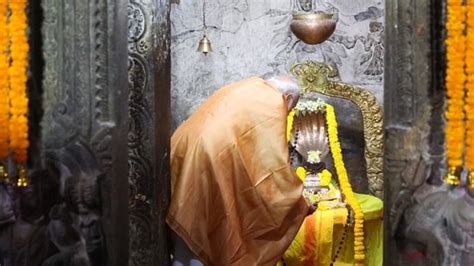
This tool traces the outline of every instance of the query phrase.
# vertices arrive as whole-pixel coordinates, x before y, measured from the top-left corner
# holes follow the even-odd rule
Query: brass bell
[[[208,39],[206,34],[205,33],[202,39],[201,39],[199,43],[198,50],[196,51],[204,53],[204,55],[208,55],[206,54],[213,51],[212,50],[211,44],[209,39]]]

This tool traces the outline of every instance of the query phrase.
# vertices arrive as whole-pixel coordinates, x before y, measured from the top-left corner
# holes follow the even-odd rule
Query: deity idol
[[[289,141],[291,157],[291,163],[300,178],[304,183],[304,194],[317,208],[314,214],[306,218],[295,239],[285,254],[283,261],[288,265],[301,265],[310,263],[314,265],[331,265],[337,262],[342,263],[352,263],[356,265],[381,265],[381,255],[382,223],[380,215],[382,210],[382,201],[373,196],[353,193],[343,159],[341,145],[338,138],[338,127],[334,107],[321,99],[312,97],[306,97],[300,100],[288,117],[288,128],[287,137]]]

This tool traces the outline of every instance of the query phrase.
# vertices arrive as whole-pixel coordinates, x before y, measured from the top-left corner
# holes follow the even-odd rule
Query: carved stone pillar
[[[168,265],[169,257],[165,219],[168,207],[170,185],[169,178],[170,103],[170,22],[169,18],[170,6],[169,1],[163,0],[130,0],[128,6],[129,85],[130,89],[129,101],[130,130],[128,139],[129,155],[129,178],[130,192],[129,196],[130,212],[130,252],[129,265]]]
[[[429,95],[432,79],[431,44],[430,46],[431,11],[430,7],[433,1],[422,1],[410,0],[406,1],[396,0],[386,2],[385,79],[384,101],[385,115],[385,158],[384,162],[385,206],[384,220],[385,224],[384,265],[412,265],[405,260],[397,246],[397,229],[405,208],[409,205],[413,191],[427,179],[427,166],[431,161],[429,153],[430,142],[429,138],[430,134],[431,105]]]
[[[108,265],[164,265],[169,258],[166,229],[164,220],[167,210],[169,194],[169,119],[170,113],[169,2],[159,0],[97,0],[93,1],[71,0],[63,1],[43,0],[44,20],[43,30],[45,67],[44,76],[44,115],[42,124],[43,140],[43,151],[48,161],[60,166],[61,157],[71,157],[70,162],[80,155],[70,154],[63,150],[71,144],[82,147],[76,149],[91,150],[86,160],[67,163],[67,170],[74,164],[82,164],[93,169],[96,176],[85,180],[79,178],[79,183],[93,180],[100,184],[100,208],[94,210],[102,224],[99,229],[104,231]]]
[[[408,149],[412,147],[422,153],[420,164],[408,156],[405,164],[399,163],[397,165],[406,165],[405,169],[414,169],[409,171],[399,168],[400,180],[395,177],[388,167],[386,179],[392,181],[391,204],[389,220],[387,224],[392,235],[387,240],[386,258],[394,264],[405,265],[472,265],[474,261],[474,216],[472,210],[474,199],[471,192],[464,185],[452,187],[443,183],[442,178],[446,173],[446,166],[444,140],[444,123],[443,119],[445,94],[444,89],[444,71],[445,67],[444,45],[445,1],[441,0],[430,1],[431,7],[431,48],[421,54],[425,60],[412,62],[415,67],[412,71],[416,76],[426,68],[423,64],[430,66],[431,74],[430,84],[426,82],[418,85],[422,87],[428,94],[417,95],[416,106],[424,110],[428,100],[431,107],[431,118],[424,115],[419,117],[415,116],[417,122],[413,128],[415,139],[409,139],[405,142],[401,141],[399,132],[404,128],[399,126],[388,142],[392,141],[394,146],[386,152],[387,161],[392,160],[394,154],[398,151],[410,154]],[[394,235],[398,238],[397,244],[399,248],[403,248],[405,253],[417,256],[399,256],[395,247]],[[416,12],[429,9],[418,4],[415,8]],[[389,101],[399,101],[404,98],[392,97]],[[416,26],[416,32],[421,25],[418,20]],[[422,88],[416,87],[413,91],[418,92]],[[401,121],[399,116],[394,116],[396,121]],[[425,58],[431,58],[431,64]],[[387,128],[389,135],[392,128]],[[424,40],[417,39],[416,43]],[[426,90],[426,83],[430,88]],[[401,152],[398,156],[402,157]]]
[[[43,89],[43,109],[41,150],[44,158],[45,165],[54,165],[59,173],[59,191],[65,202],[58,202],[51,210],[47,220],[49,233],[53,235],[51,241],[61,252],[48,259],[49,263],[61,261],[66,256],[63,249],[69,248],[76,250],[69,263],[76,265],[85,265],[87,260],[93,265],[125,265],[128,258],[129,245],[128,228],[128,206],[127,139],[129,127],[128,120],[127,45],[127,0],[42,0],[44,19],[42,27],[44,66]],[[77,243],[61,242],[61,239],[70,241],[77,238]],[[62,232],[61,228],[69,230],[72,235]],[[87,252],[87,257],[80,253]],[[39,184],[48,180],[44,179]]]

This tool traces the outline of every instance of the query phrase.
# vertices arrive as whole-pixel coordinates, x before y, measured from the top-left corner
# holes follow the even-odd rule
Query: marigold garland
[[[329,186],[331,182],[332,178],[332,175],[328,170],[324,169],[320,174],[320,185],[323,186]]]
[[[342,155],[342,151],[338,135],[338,126],[334,109],[330,104],[326,104],[326,118],[328,130],[328,137],[330,145],[330,148],[337,174],[341,190],[347,202],[351,207],[354,212],[355,217],[354,232],[354,253],[355,265],[364,265],[365,256],[364,235],[364,217],[363,212],[353,192],[344,163]]]
[[[8,70],[8,74],[10,79],[10,121],[9,125],[10,137],[10,146],[13,152],[13,160],[19,164],[25,164],[27,157],[27,149],[29,145],[28,138],[28,101],[26,89],[28,56],[29,47],[26,33],[27,25],[26,6],[27,0],[10,0],[10,20],[8,26],[8,31],[11,42],[10,53],[12,61]]]
[[[0,0],[0,69],[0,160],[6,160],[8,156],[9,148],[9,95],[8,72],[9,62],[8,47],[9,43],[8,39],[7,8],[7,0]]]
[[[464,103],[466,75],[465,70],[466,40],[464,33],[465,28],[464,23],[466,19],[466,9],[463,4],[463,0],[447,0],[447,20],[446,27],[447,31],[446,46],[446,56],[447,64],[445,85],[448,99],[446,115],[447,122],[445,133],[448,165],[450,169],[463,166],[463,155],[465,134],[464,115]],[[447,181],[451,183],[458,182],[454,180]]]
[[[474,31],[474,1],[471,0],[467,2],[466,8],[466,12],[467,16],[466,21],[467,30],[466,43],[466,53],[465,60],[466,66],[465,71],[467,76],[466,87],[466,96],[464,110],[466,114],[466,142],[465,165],[470,172],[474,171]]]
[[[460,184],[460,175],[464,167],[468,172],[468,189],[474,189],[474,110],[472,107],[474,104],[474,35],[473,29],[474,25],[474,1],[454,0],[447,0],[447,18],[446,29],[447,33],[446,44],[446,58],[447,62],[446,75],[447,106],[446,119],[447,120],[445,134],[447,155],[449,171],[445,177],[445,181],[450,185],[456,186]]]

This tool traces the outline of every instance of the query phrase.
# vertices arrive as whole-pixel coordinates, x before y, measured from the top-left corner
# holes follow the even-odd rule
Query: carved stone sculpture
[[[36,160],[34,166],[36,170],[51,168],[58,172],[56,181],[58,185],[54,192],[60,194],[60,200],[49,207],[31,242],[37,255],[31,254],[25,258],[38,258],[36,266],[42,263],[51,265],[61,263],[68,265],[119,265],[128,260],[128,253],[130,246],[128,240],[128,187],[127,158],[128,148],[126,144],[129,127],[128,121],[127,46],[127,0],[66,1],[41,0],[43,22],[41,28],[42,46],[40,46],[44,60],[44,71],[38,75],[42,80],[42,102],[41,139],[31,141],[37,142],[41,157]],[[43,240],[49,244],[42,246],[38,244]]]
[[[18,188],[7,190],[8,185],[0,184],[0,195],[3,199],[0,213],[3,219],[0,228],[0,264],[5,265],[102,265],[106,264],[105,241],[102,223],[100,200],[100,185],[99,178],[100,172],[93,154],[82,143],[75,143],[61,149],[47,153],[48,168],[30,173],[30,184],[26,189]]]
[[[462,189],[449,189],[445,186],[440,187],[426,186],[416,193],[413,199],[413,203],[410,207],[406,209],[402,224],[403,232],[404,237],[417,247],[417,250],[423,253],[425,258],[421,259],[427,264],[442,265],[471,265],[474,261],[474,234],[473,230],[474,222],[474,215],[472,211],[472,207],[474,203],[474,199]]]

